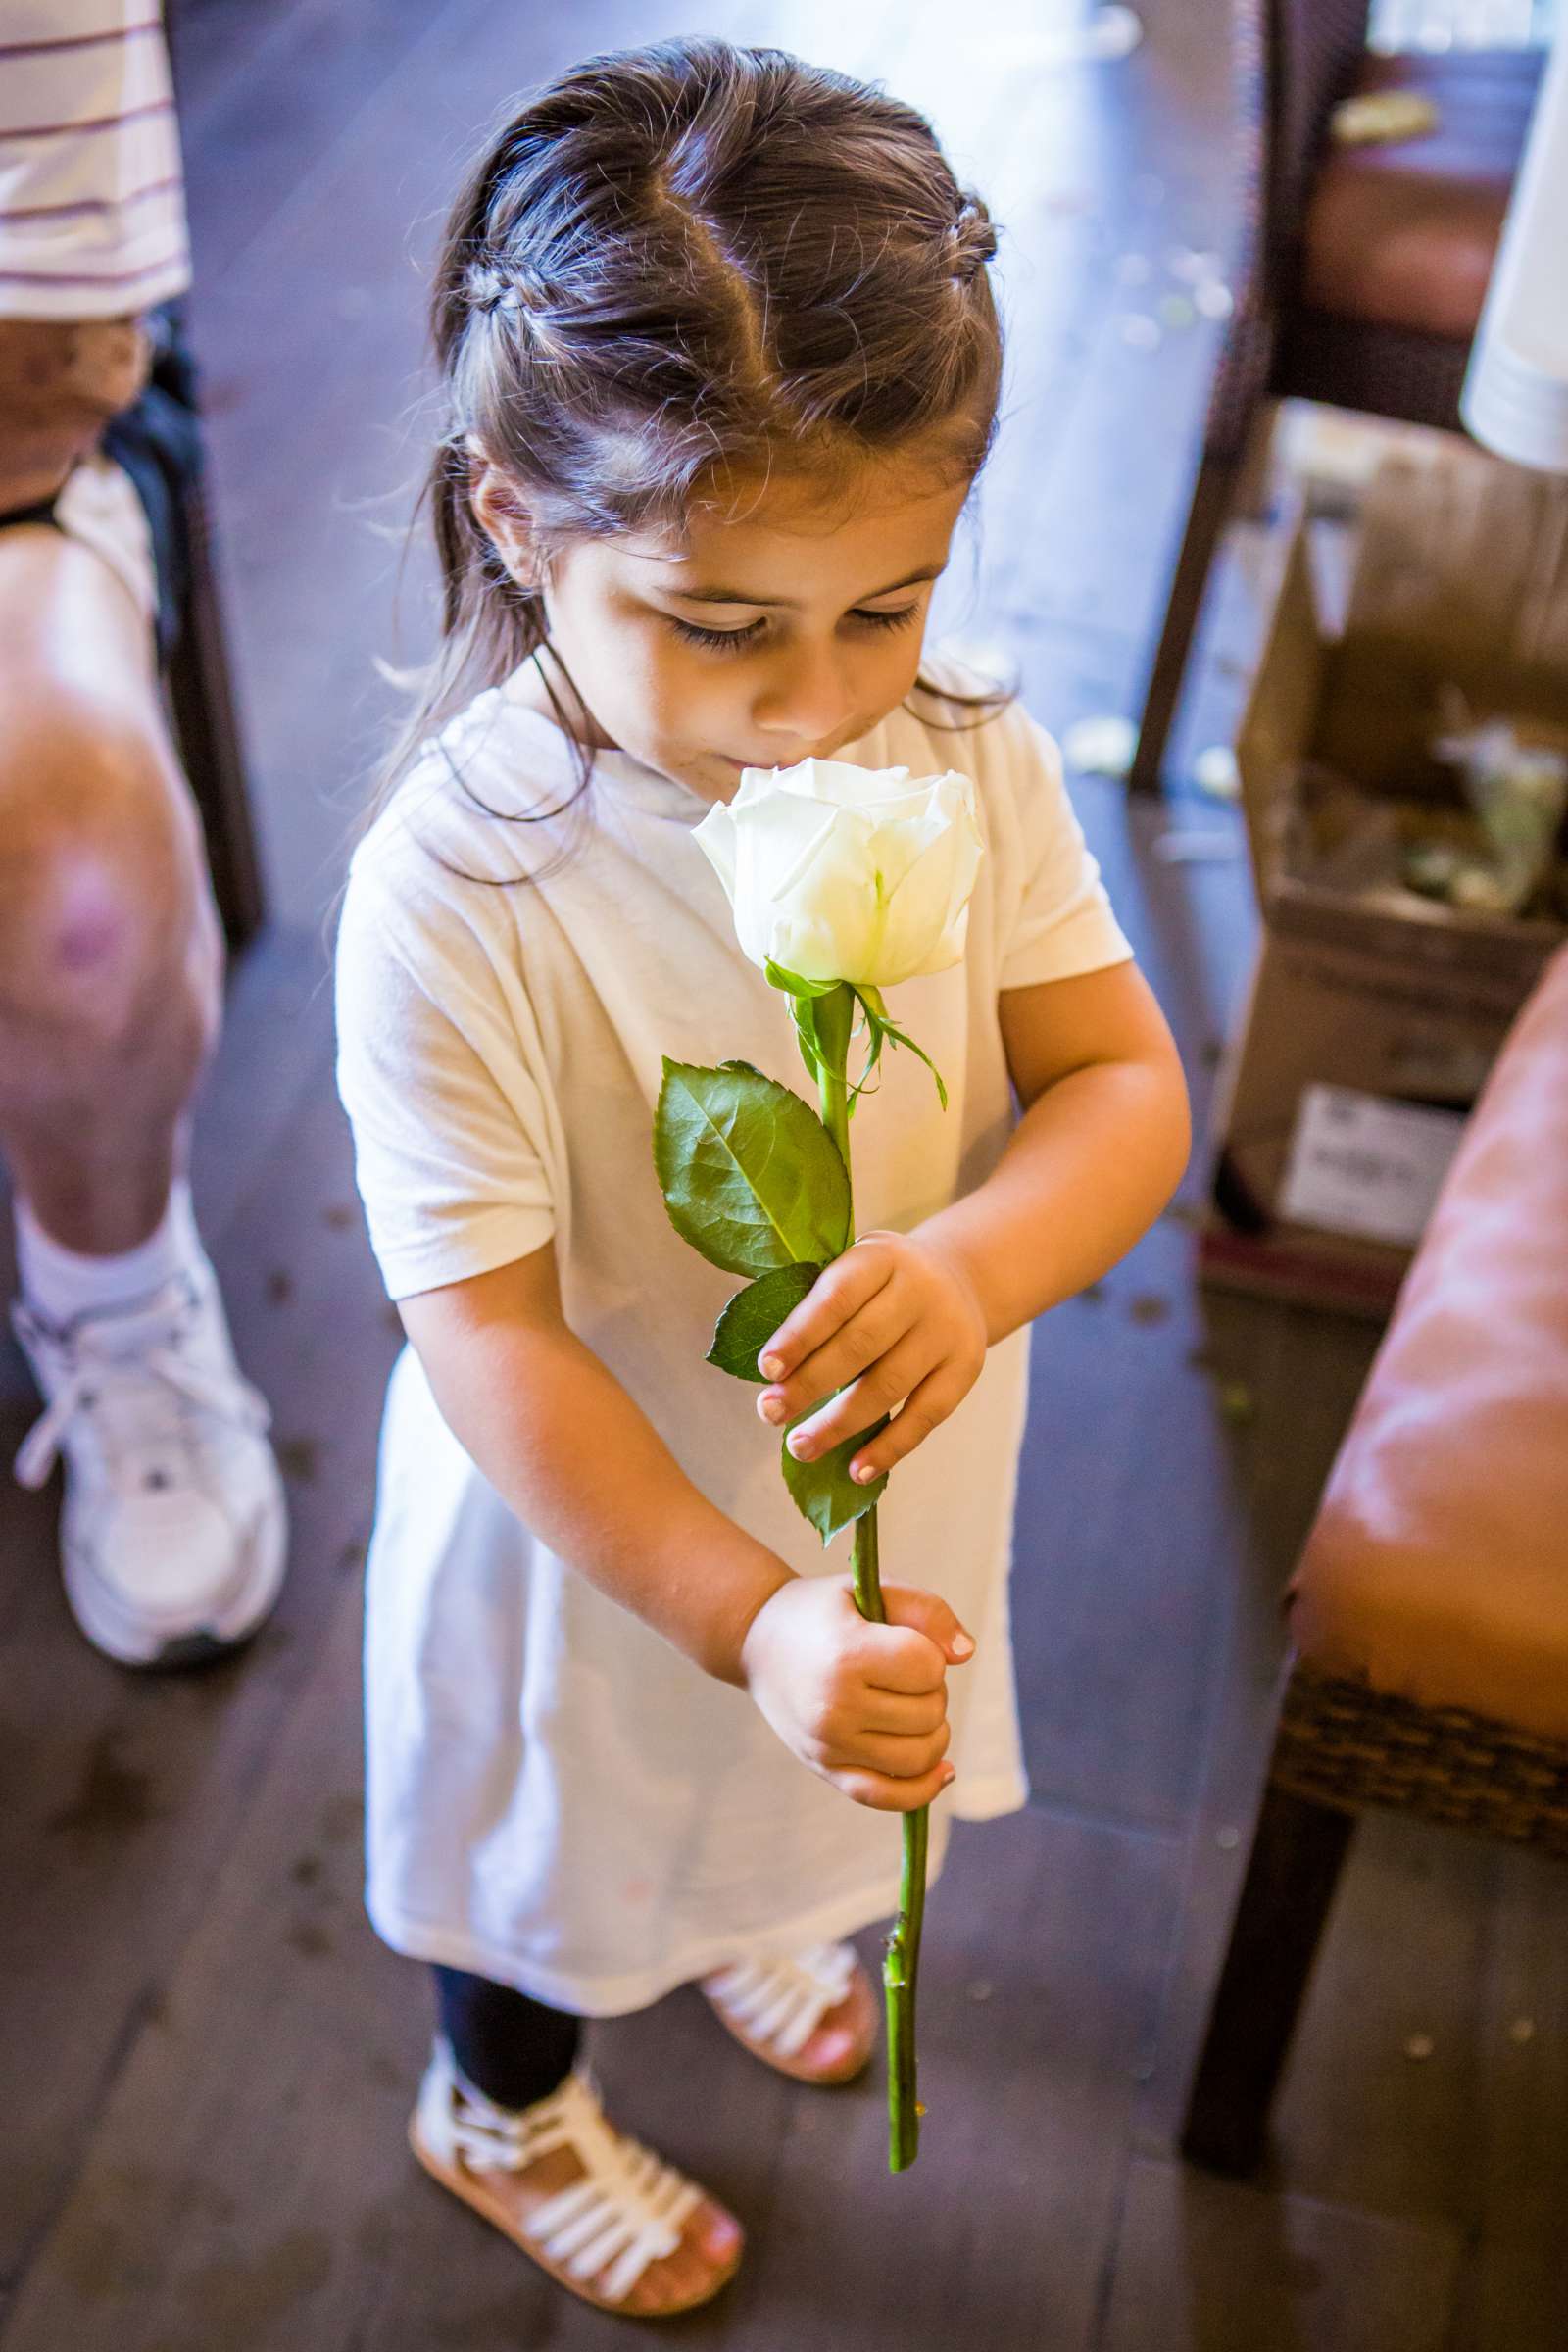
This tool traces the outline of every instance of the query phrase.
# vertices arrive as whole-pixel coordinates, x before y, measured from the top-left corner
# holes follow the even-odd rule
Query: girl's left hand
[[[781,1427],[832,1396],[835,1401],[790,1435],[788,1447],[799,1459],[815,1459],[893,1411],[892,1424],[853,1457],[850,1468],[857,1483],[867,1483],[906,1457],[950,1415],[976,1382],[989,1344],[985,1314],[971,1281],[956,1257],[916,1236],[875,1231],[860,1238],[827,1269],[760,1353],[760,1366],[771,1380],[757,1404],[762,1419]]]

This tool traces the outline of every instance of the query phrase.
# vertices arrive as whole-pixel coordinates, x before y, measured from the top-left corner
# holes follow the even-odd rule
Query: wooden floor
[[[197,1196],[248,1367],[274,1400],[296,1526],[292,1578],[276,1622],[248,1657],[200,1678],[138,1681],[93,1655],[71,1628],[52,1566],[54,1501],[0,1484],[0,2352],[569,2352],[628,2341],[623,2328],[571,2305],[412,2168],[402,2134],[429,2025],[420,1974],[377,1945],[361,1913],[358,1621],[375,1429],[395,1334],[362,1237],[332,1083],[322,925],[367,765],[393,700],[371,661],[422,643],[424,570],[400,571],[394,537],[416,446],[420,267],[457,169],[505,96],[584,52],[681,28],[679,10],[617,0],[191,0],[183,11],[186,129],[220,517],[278,925],[236,973],[225,1042],[198,1122]],[[1567,2343],[1568,1906],[1560,1874],[1398,1821],[1368,1829],[1353,1858],[1281,2105],[1271,2172],[1247,2187],[1189,2175],[1172,2156],[1172,2127],[1241,1865],[1281,1651],[1277,1597],[1370,1350],[1354,1324],[1198,1296],[1189,1271],[1195,1172],[1182,1204],[1107,1282],[1042,1327],[1019,1531],[1015,1611],[1035,1800],[1018,1818],[961,1835],[932,1907],[924,2013],[926,2153],[900,2181],[881,2169],[881,2084],[811,2095],[768,2076],[714,2031],[690,1993],[593,2034],[615,2109],[725,2195],[748,2223],[752,2255],[736,2287],[663,2339],[775,2352],[1546,2352]],[[1049,723],[1127,709],[1155,611],[1211,355],[1207,328],[1127,329],[1127,316],[1160,318],[1169,255],[1226,241],[1225,0],[1148,0],[1146,44],[1124,61],[1073,63],[1074,0],[1004,0],[962,14],[937,0],[711,0],[701,23],[878,75],[927,109],[1010,227],[1003,264],[1013,329],[1009,419],[983,506],[984,564],[947,615],[1012,654]],[[1132,812],[1115,785],[1085,781],[1080,806],[1183,1044],[1200,1106],[1251,937],[1232,814],[1191,798]],[[1252,642],[1246,577],[1230,571],[1184,747],[1224,734]],[[32,1408],[19,1357],[0,1354],[0,1443],[15,1445]],[[1195,862],[1159,855],[1170,830],[1221,837]]]

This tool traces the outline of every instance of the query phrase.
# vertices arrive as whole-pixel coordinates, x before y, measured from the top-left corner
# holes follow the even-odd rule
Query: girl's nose
[[[818,742],[832,735],[852,715],[855,706],[852,684],[831,648],[813,652],[806,648],[773,674],[754,705],[753,719],[761,732],[788,738],[792,744]]]

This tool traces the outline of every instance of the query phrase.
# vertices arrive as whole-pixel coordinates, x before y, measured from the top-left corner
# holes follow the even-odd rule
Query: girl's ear
[[[540,561],[528,517],[510,482],[470,440],[468,487],[469,506],[480,528],[491,541],[517,586],[532,590],[542,585]]]

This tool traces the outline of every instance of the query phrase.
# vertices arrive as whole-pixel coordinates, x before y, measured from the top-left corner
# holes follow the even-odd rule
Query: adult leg
[[[238,1378],[216,1283],[195,1231],[182,1174],[190,1100],[219,1024],[221,953],[194,811],[164,725],[145,620],[128,592],[97,554],[43,525],[0,532],[0,1148],[16,1191],[23,1295],[16,1325],[48,1404],[17,1462],[26,1483],[41,1483],[58,1451],[67,1461],[62,1542],[68,1597],[88,1639],[125,1664],[184,1663],[246,1638],[271,1608],[284,1569],[284,1504],[261,1399]]]
[[[69,1250],[108,1256],[141,1244],[158,1226],[182,1164],[187,1107],[219,1024],[221,953],[194,811],[163,722],[145,624],[125,591],[92,552],[42,526],[0,534],[0,1145],[17,1189],[45,1232]]]

